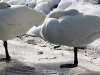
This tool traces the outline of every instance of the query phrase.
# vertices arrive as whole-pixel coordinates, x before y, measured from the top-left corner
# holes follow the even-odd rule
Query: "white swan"
[[[45,15],[41,13],[26,6],[22,5],[12,5],[12,6],[8,8],[0,9],[0,40],[3,40],[4,41],[4,45],[6,54],[6,60],[9,60],[10,58],[7,47],[7,40],[17,36],[25,34],[28,30],[36,24],[40,23],[40,22],[44,21],[45,17],[46,17]],[[5,5],[7,4],[5,2],[4,5],[0,5],[0,7],[4,6],[9,7]]]
[[[77,47],[79,47],[79,46],[84,44],[88,44],[99,38],[100,38],[100,17],[94,15],[89,13],[81,13],[77,12],[79,13],[75,15],[65,15],[57,19],[58,18],[49,18],[49,17],[44,20],[46,21],[44,21],[41,33],[41,37],[50,42],[56,44],[70,46],[74,47],[74,64],[69,64],[69,65],[67,64],[61,65],[61,69],[63,67],[76,67],[78,65],[77,52]],[[72,10],[71,8],[70,10]]]

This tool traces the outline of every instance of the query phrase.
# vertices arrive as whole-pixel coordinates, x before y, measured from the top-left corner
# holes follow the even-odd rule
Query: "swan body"
[[[28,6],[18,5],[19,6],[16,5],[14,6],[9,7],[11,8],[7,8],[0,10],[0,27],[1,25],[0,30],[0,40],[6,41],[7,40],[17,36],[22,35],[25,33],[32,27],[36,24],[40,23],[40,22],[44,21],[45,17],[45,15],[37,11],[27,7]]]
[[[6,56],[6,60],[10,60],[10,56],[8,52],[7,44],[7,40],[15,37],[21,35],[25,34],[28,30],[36,24],[41,23],[43,20],[44,22],[44,20],[46,16],[43,14],[35,10],[23,5],[13,5],[10,7],[6,4],[8,3],[2,3],[1,5],[0,3],[0,7],[2,7],[2,9],[0,9],[0,40],[3,40],[5,49]],[[4,7],[6,8],[3,8]]]
[[[42,29],[40,33],[41,33],[41,37],[46,40],[52,43],[56,44],[69,46],[74,47],[74,64],[64,64],[60,65],[60,68],[67,67],[74,68],[72,67],[77,67],[78,63],[77,52],[78,47],[82,45],[91,43],[97,39],[100,38],[100,17],[89,13],[81,13],[79,12],[78,14],[74,15],[65,15],[58,18],[53,18],[47,17],[44,22],[43,25]],[[70,10],[72,10],[71,8]]]
[[[44,38],[48,41],[52,43],[58,44],[61,45],[65,45],[75,47],[79,47],[79,46],[84,44],[88,44],[99,38],[100,37],[99,33],[100,35],[100,18],[98,16],[86,14],[87,13],[79,13],[79,14],[72,16],[74,15],[70,16],[68,15],[60,17],[59,19],[53,18],[46,18],[45,22],[44,22],[41,34],[43,38]]]

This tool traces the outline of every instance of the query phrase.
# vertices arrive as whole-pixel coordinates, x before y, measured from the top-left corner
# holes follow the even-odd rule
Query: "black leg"
[[[9,55],[8,49],[7,46],[7,41],[2,41],[4,42],[4,46],[6,55],[6,60],[8,61],[12,59],[10,59],[11,57]]]
[[[77,67],[78,63],[77,52],[78,48],[76,47],[74,47],[74,64],[64,64],[60,65],[60,68],[72,68]]]
[[[77,54],[78,48],[76,47],[74,47],[74,65],[77,65],[74,67],[77,67],[78,63],[78,59]]]

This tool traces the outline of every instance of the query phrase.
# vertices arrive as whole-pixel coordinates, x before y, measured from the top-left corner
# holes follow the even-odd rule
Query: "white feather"
[[[93,15],[89,13],[90,14],[86,13],[79,13],[76,15],[65,15],[57,19],[58,18],[46,18],[45,22],[43,23],[43,27],[41,32],[41,36],[48,41],[55,44],[65,45],[75,47],[79,47],[79,46],[84,44],[88,44],[92,42],[100,37],[100,17]]]
[[[46,16],[43,14],[35,10],[23,5],[13,5],[9,8],[0,9],[0,40],[6,41],[6,40],[10,39],[19,35],[23,35],[25,33],[32,27],[36,24],[43,22]]]

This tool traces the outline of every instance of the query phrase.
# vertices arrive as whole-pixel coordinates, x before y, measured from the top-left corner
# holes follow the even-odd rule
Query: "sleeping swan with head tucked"
[[[61,68],[66,67],[76,67],[78,64],[77,53],[78,47],[84,44],[88,44],[93,42],[95,40],[99,38],[100,38],[100,17],[89,13],[81,13],[79,12],[75,15],[64,15],[59,17],[55,17],[53,18],[47,17],[44,22],[43,25],[41,32],[41,37],[50,42],[56,44],[69,46],[74,47],[74,64],[64,64],[60,66]],[[73,9],[70,9],[70,11],[73,11]],[[58,16],[59,16],[59,14],[55,14]],[[52,13],[48,14],[51,15],[52,15]],[[69,13],[69,10],[68,11]]]
[[[5,50],[6,56],[6,60],[10,60],[11,57],[10,56],[8,52],[7,44],[7,40],[15,37],[18,36],[25,34],[28,30],[36,24],[43,22],[46,16],[43,14],[35,10],[23,5],[14,5],[10,6],[9,4],[2,2],[0,2],[0,41],[1,39],[4,43]]]

